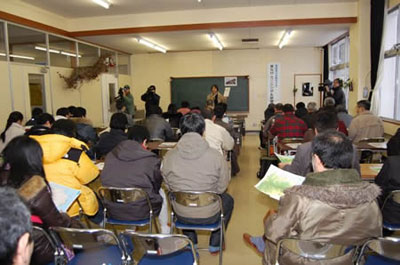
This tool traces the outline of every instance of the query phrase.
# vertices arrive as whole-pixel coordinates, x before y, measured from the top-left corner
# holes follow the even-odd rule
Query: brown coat
[[[354,118],[350,124],[348,131],[349,133],[349,138],[355,143],[359,142],[361,139],[366,138],[383,137],[384,133],[384,129],[382,120],[377,116],[376,116],[369,111],[364,111],[366,112],[361,113]]]
[[[279,203],[278,213],[268,218],[265,222],[266,251],[264,257],[263,264],[268,265],[275,264],[276,245],[279,240],[285,238],[295,238],[346,245],[360,245],[369,238],[381,236],[382,224],[382,216],[376,199],[380,192],[379,187],[374,184],[362,182],[357,172],[353,169],[339,169],[316,173],[310,173],[303,184],[286,190]],[[306,259],[284,251],[281,258],[281,264],[289,265],[294,264],[351,264],[351,254],[342,258],[323,263],[313,263]]]

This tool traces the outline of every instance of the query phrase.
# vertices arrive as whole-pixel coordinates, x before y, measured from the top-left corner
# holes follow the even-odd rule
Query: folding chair
[[[102,187],[98,190],[102,202],[104,206],[104,216],[103,229],[108,224],[112,225],[114,230],[114,225],[118,225],[136,227],[142,227],[148,225],[149,227],[148,231],[152,234],[152,228],[154,224],[157,234],[159,230],[155,218],[149,196],[145,191],[139,188],[128,188],[106,187]],[[107,205],[114,204],[129,204],[137,202],[142,200],[146,200],[149,210],[149,214],[148,218],[141,220],[130,221],[120,220],[113,218],[110,214]]]
[[[119,235],[123,244],[125,252],[129,260],[133,261],[135,265],[150,265],[154,264],[173,265],[177,264],[182,265],[194,265],[198,264],[197,256],[193,244],[189,238],[183,235],[149,234],[140,234],[131,230],[127,230]]]
[[[54,263],[55,265],[60,264],[62,264],[62,260],[59,259],[60,256],[59,255],[58,250],[56,244],[51,236],[42,228],[37,226],[33,226],[33,238],[37,238],[41,236],[43,236],[48,242],[54,251]],[[52,264],[51,262],[50,264]]]
[[[392,199],[395,203],[399,204],[399,208],[400,206],[400,190],[392,190],[386,197],[382,205],[381,211],[383,212],[384,208],[386,205],[389,199]],[[398,223],[389,223],[384,221],[383,224],[383,228],[384,228],[391,231],[400,231],[400,219]]]
[[[65,262],[56,264],[59,265],[85,265],[114,264],[112,265],[121,264],[125,264],[127,260],[121,244],[115,234],[108,230],[102,229],[77,229],[57,227],[52,227],[50,230],[52,236],[57,246],[57,260]]]
[[[223,243],[225,236],[224,214],[223,212],[222,199],[218,194],[211,192],[185,191],[179,192],[169,192],[168,197],[172,209],[171,214],[171,232],[173,234],[174,228],[182,230],[216,231],[221,229],[220,238],[219,264],[222,265],[223,251]],[[177,220],[176,214],[174,208],[176,204],[187,207],[193,208],[195,212],[197,207],[204,207],[216,203],[218,203],[220,211],[220,220],[212,224],[205,224],[201,225],[197,224],[189,224],[183,223]],[[199,248],[200,251],[205,249]]]
[[[317,263],[337,258],[343,257],[347,255],[352,255],[348,252],[353,252],[353,256],[356,248],[349,246],[328,243],[324,243],[312,240],[304,240],[292,238],[287,238],[279,241],[277,245],[276,254],[276,261],[275,265],[285,264],[283,260],[280,260],[283,255],[283,250],[289,251],[291,253],[304,258],[315,261]]]
[[[372,239],[366,242],[361,249],[360,253],[358,257],[356,265],[362,265],[360,264],[371,265],[391,265],[400,264],[400,238],[388,237],[382,238]],[[362,262],[365,257],[365,263]]]

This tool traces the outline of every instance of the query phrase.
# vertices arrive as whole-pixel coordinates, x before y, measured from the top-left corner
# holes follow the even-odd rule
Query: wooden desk
[[[360,143],[356,143],[355,145],[359,151],[366,151],[366,150],[374,152],[385,152],[387,148],[386,146],[385,147],[377,147],[370,145],[375,143],[359,142]],[[385,144],[385,146],[387,144],[383,142],[381,143],[376,143],[377,144]]]
[[[365,180],[373,181],[378,174],[380,170],[378,170],[378,168],[382,168],[383,164],[360,164],[361,177],[364,181]]]

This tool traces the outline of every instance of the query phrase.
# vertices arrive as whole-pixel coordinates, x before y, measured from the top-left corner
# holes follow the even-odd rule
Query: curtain
[[[327,45],[326,44],[323,48],[323,80],[324,81],[328,79],[329,79],[329,46]]]

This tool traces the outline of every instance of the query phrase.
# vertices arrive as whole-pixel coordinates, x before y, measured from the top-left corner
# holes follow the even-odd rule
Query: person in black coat
[[[50,134],[51,132],[51,128],[55,121],[54,117],[51,114],[47,113],[41,113],[36,119],[36,124],[25,133],[25,135],[41,135]]]
[[[340,79],[338,78],[333,81],[333,88],[328,91],[327,92],[327,97],[333,97],[335,101],[335,106],[340,105],[346,106],[346,102],[345,95],[343,89],[343,81]]]
[[[145,102],[145,105],[146,113],[151,105],[159,106],[160,98],[160,96],[156,94],[156,87],[153,85],[151,85],[147,90],[141,97],[141,100]]]
[[[97,159],[106,155],[116,146],[121,142],[128,139],[128,138],[125,132],[128,123],[126,115],[123,113],[114,113],[111,118],[110,125],[111,130],[100,135],[100,139],[94,148]]]

